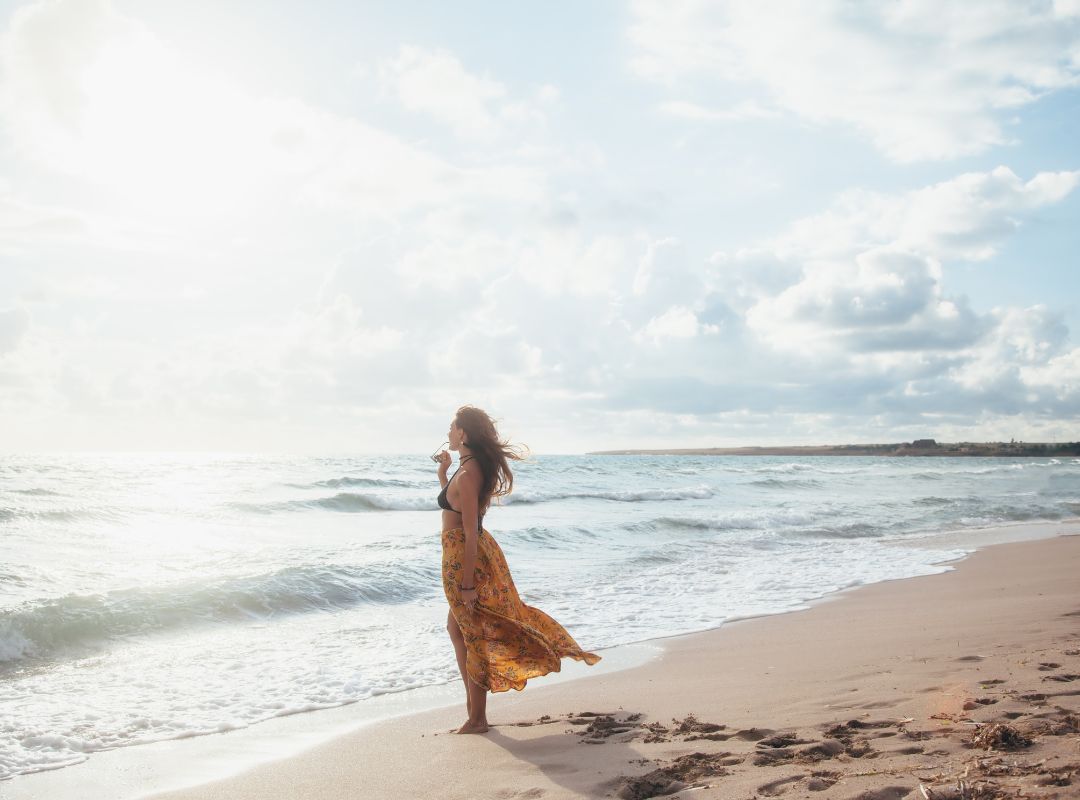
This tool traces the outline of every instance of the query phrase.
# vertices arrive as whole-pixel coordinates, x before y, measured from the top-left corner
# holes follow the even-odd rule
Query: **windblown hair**
[[[465,443],[478,462],[483,474],[483,482],[478,500],[478,513],[483,514],[489,509],[492,498],[508,495],[512,491],[514,477],[507,460],[525,460],[530,453],[526,446],[510,445],[508,439],[500,439],[493,420],[485,411],[470,405],[464,405],[457,410],[455,417],[456,424],[465,433]]]

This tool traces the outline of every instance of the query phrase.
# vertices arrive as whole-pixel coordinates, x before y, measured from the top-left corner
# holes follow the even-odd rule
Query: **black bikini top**
[[[441,508],[461,513],[457,509],[453,509],[448,500],[447,493],[448,488],[451,482],[464,463],[476,456],[468,455],[460,459],[458,467],[447,483],[442,489],[437,499],[438,504]],[[478,518],[478,527],[482,527],[483,513]]]

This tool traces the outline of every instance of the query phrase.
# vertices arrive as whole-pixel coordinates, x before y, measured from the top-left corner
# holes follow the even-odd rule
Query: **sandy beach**
[[[521,692],[489,697],[489,734],[458,737],[451,731],[464,720],[463,707],[420,713],[385,722],[221,781],[153,797],[162,800],[373,797],[377,798],[764,797],[885,798],[938,797],[1076,797],[1080,786],[1080,536],[1064,535],[1049,539],[999,544],[980,549],[944,573],[876,584],[832,595],[804,611],[735,622],[713,631],[667,639],[661,658],[630,670],[548,686],[538,679]],[[1075,533],[1075,525],[1061,525],[1059,533]]]

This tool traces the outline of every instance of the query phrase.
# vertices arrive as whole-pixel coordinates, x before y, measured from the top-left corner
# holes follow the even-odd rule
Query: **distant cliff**
[[[594,451],[589,455],[731,455],[792,456],[963,456],[986,457],[1069,457],[1080,456],[1080,442],[1063,443],[992,442],[978,443],[974,442],[940,443],[932,439],[920,439],[910,443],[756,447],[668,449],[637,449]]]

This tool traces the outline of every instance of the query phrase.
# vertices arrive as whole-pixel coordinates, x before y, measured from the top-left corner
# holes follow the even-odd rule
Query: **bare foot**
[[[486,719],[476,722],[469,720],[459,728],[457,732],[459,734],[479,734],[487,732],[489,728]]]

